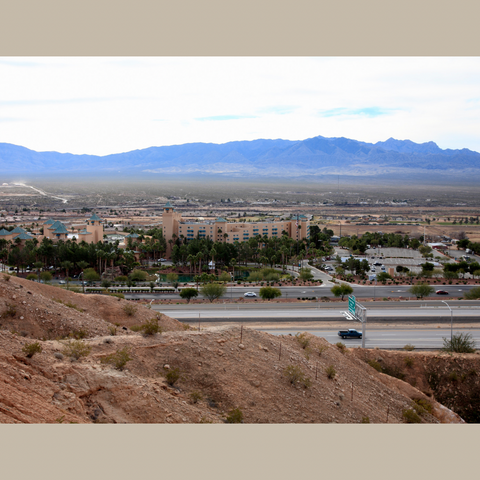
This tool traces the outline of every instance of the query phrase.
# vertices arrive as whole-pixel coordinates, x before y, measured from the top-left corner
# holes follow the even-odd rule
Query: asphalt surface
[[[400,349],[409,344],[414,346],[419,349],[441,349],[444,345],[444,338],[450,339],[450,329],[430,329],[426,328],[411,330],[388,328],[381,329],[371,328],[367,328],[367,332],[365,338],[365,347],[369,348]],[[262,331],[276,335],[294,335],[300,331],[305,331],[324,338],[328,341],[333,344],[340,342],[344,343],[347,347],[361,347],[363,341],[359,339],[341,339],[336,332],[339,330],[317,329],[282,329],[256,328],[256,330]],[[459,329],[457,328],[453,330],[453,334],[464,333],[470,333],[477,346],[480,346],[480,329],[466,328]],[[356,330],[362,331],[361,325]]]

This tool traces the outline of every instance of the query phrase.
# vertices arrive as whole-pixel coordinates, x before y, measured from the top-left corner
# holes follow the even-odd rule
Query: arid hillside
[[[417,420],[423,423],[463,423],[460,417],[435,401],[431,390],[421,383],[418,388],[390,375],[378,371],[365,360],[387,355],[379,350],[357,351],[332,345],[320,338],[305,333],[300,336],[276,336],[236,326],[209,327],[198,331],[162,314],[156,319],[163,332],[150,335],[137,328],[155,319],[155,313],[140,304],[128,315],[127,301],[113,297],[78,294],[16,278],[1,275],[0,283],[0,423],[217,423],[242,421],[248,423],[400,423]],[[416,357],[415,365],[421,365],[422,353],[408,352],[409,356]],[[41,350],[28,357],[36,342]],[[479,362],[473,354],[471,362]]]

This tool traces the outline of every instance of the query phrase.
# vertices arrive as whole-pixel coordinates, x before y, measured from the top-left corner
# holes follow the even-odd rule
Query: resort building
[[[54,221],[50,219],[45,222],[43,226],[44,232],[43,236],[44,236],[53,240],[66,240],[75,237],[78,242],[84,241],[87,243],[96,243],[103,240],[103,225],[100,218],[95,213],[90,218],[86,220],[86,224],[77,225],[73,225],[70,232],[63,223],[59,221]]]
[[[190,240],[197,237],[202,238],[209,238],[215,242],[222,242],[231,243],[247,241],[251,238],[258,236],[272,238],[276,237],[280,238],[284,233],[291,238],[295,240],[301,240],[310,237],[310,221],[303,215],[293,216],[295,217],[291,220],[252,222],[228,222],[224,219],[220,217],[213,221],[196,222],[184,221],[180,213],[175,211],[174,207],[168,201],[163,210],[162,220],[163,226],[163,235],[167,242],[167,248],[168,254],[171,250],[171,245],[169,241],[178,238]]]

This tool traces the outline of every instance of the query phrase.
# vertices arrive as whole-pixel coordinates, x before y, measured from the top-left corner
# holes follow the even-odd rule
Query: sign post
[[[362,323],[362,348],[365,348],[365,343],[367,324],[367,309],[362,305],[356,302],[355,296],[351,295],[348,298],[348,305],[349,307],[348,312],[340,312],[349,320],[354,320],[358,321]]]

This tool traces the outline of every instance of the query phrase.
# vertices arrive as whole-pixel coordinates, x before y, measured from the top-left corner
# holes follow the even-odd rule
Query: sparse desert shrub
[[[88,356],[91,351],[91,347],[81,340],[71,340],[65,343],[64,342],[63,354],[70,358],[74,360],[78,360],[82,357]]]
[[[317,350],[320,357],[321,355],[322,357],[322,353],[327,349],[327,346],[324,345],[320,345],[322,346],[319,346]]]
[[[243,415],[242,411],[238,408],[236,408],[231,410],[226,418],[225,422],[228,423],[243,423]]]
[[[64,356],[61,352],[55,352],[54,355],[54,357],[60,360],[63,360]]]
[[[476,349],[475,348],[475,342],[470,333],[462,333],[453,335],[451,339],[443,338],[444,345],[442,350],[446,352],[465,353],[474,353]]]
[[[361,423],[364,424],[370,423],[370,420],[368,416],[363,416],[361,420]]]
[[[116,327],[114,325],[110,325],[108,328],[109,332],[111,336],[115,336],[117,332]]]
[[[414,398],[412,407],[413,407],[420,416],[424,415],[427,413],[431,414],[433,409],[432,403],[425,399],[415,399]]]
[[[380,372],[382,372],[382,368],[380,364],[380,363],[373,359],[371,359],[367,361],[368,364],[375,369]]]
[[[448,378],[450,381],[454,382],[458,381],[458,373],[455,371],[453,371],[449,373]]]
[[[16,306],[16,305],[8,303],[7,302],[6,307],[7,307],[5,312],[4,313],[5,316],[14,317],[15,317],[16,313],[17,313]]]
[[[307,377],[301,367],[296,365],[289,365],[283,370],[283,374],[292,385],[297,386],[297,384],[307,388],[311,385],[311,381],[309,377]]]
[[[189,396],[192,402],[192,403],[196,404],[199,401],[203,399],[203,395],[198,391],[192,391]]]
[[[6,282],[10,281],[11,276],[8,274],[4,274],[3,277]]]
[[[132,316],[136,313],[137,309],[138,308],[134,305],[129,303],[127,304],[125,304],[122,309],[127,316]]]
[[[415,346],[411,344],[408,344],[404,346],[403,349],[407,351],[411,351],[415,350]]]
[[[336,371],[332,364],[325,369],[325,372],[327,376],[329,379],[333,379],[336,375]]]
[[[161,327],[158,324],[158,318],[153,318],[149,320],[143,325],[142,326],[142,330],[145,336],[152,336],[158,333],[161,333],[162,331]]]
[[[412,357],[408,357],[408,356],[404,358],[404,362],[407,367],[412,367],[414,363],[414,359]]]
[[[141,331],[143,328],[143,326],[141,325],[134,325],[130,327],[130,331],[131,330],[135,332]]]
[[[69,335],[69,337],[77,339],[82,339],[87,337],[88,336],[88,332],[84,329],[83,328],[81,329],[72,331]]]
[[[166,374],[165,375],[166,380],[169,385],[172,386],[181,378],[181,372],[179,368],[175,368],[168,370]]]
[[[402,413],[405,423],[421,423],[421,419],[417,412],[412,408],[408,409],[404,409]]]
[[[116,297],[120,299],[124,299],[125,297],[126,296],[122,293],[109,293],[110,296]]]
[[[342,354],[346,353],[346,346],[345,344],[341,342],[337,342],[336,345],[336,346],[339,350]]]
[[[308,337],[306,332],[300,333],[299,331],[295,336],[295,337],[304,350],[305,349],[306,349],[310,343],[311,339]]]
[[[33,342],[31,343],[26,343],[22,349],[23,353],[25,353],[26,357],[28,358],[32,358],[36,353],[40,353],[42,352],[42,348],[39,342]]]
[[[131,350],[127,347],[117,350],[116,352],[106,356],[101,359],[101,362],[104,363],[112,364],[115,368],[119,370],[123,370],[125,366],[128,361],[132,360],[132,358],[129,354]]]

